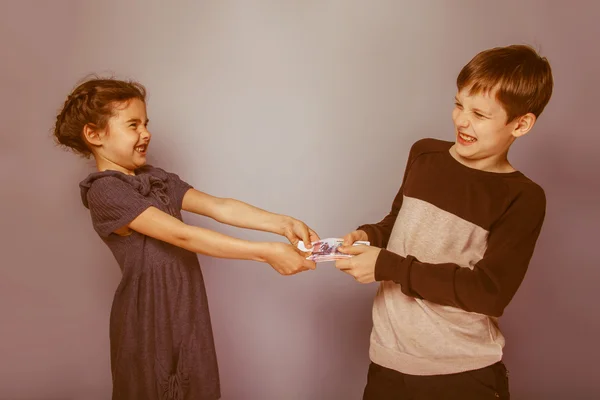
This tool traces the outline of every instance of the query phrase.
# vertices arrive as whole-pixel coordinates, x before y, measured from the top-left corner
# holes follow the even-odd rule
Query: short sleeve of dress
[[[122,180],[111,176],[107,176],[94,181],[87,193],[87,200],[94,228],[101,237],[107,237],[116,230],[126,225],[132,221],[144,211],[152,205],[150,201],[139,193],[133,186]]]
[[[183,199],[185,195],[188,190],[194,187],[180,178],[177,174],[165,171],[159,168],[155,168],[165,173],[168,177],[169,186],[175,201],[178,209],[182,208]]]

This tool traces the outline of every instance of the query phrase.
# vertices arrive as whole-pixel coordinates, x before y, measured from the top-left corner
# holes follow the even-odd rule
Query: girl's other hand
[[[295,247],[289,244],[283,243],[270,243],[267,251],[265,255],[265,262],[272,266],[276,271],[282,275],[291,275],[308,270],[313,270],[316,268],[316,264],[312,261],[306,259],[310,253],[306,253],[299,250]]]

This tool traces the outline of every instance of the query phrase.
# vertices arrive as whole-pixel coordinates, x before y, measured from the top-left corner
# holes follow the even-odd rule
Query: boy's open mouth
[[[477,139],[476,138],[465,134],[461,132],[458,132],[458,136],[464,141],[469,143],[473,143],[477,141]]]

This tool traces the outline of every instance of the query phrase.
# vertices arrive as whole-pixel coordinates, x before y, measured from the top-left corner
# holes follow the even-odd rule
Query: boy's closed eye
[[[473,114],[478,118],[481,119],[488,119],[489,117],[481,113],[481,112],[477,110],[473,110]],[[455,101],[454,103],[456,107],[462,110],[463,108],[462,104],[456,100]]]

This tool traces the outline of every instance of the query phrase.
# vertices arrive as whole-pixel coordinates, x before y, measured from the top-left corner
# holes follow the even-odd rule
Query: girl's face
[[[88,128],[85,135],[93,150],[97,165],[98,171],[115,170],[134,176],[134,171],[146,164],[146,156],[151,137],[147,127],[149,121],[147,117],[145,103],[139,99],[132,99],[126,102],[115,105],[114,115],[109,119],[106,130],[92,131]]]

